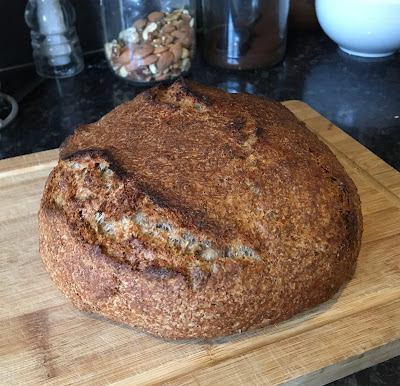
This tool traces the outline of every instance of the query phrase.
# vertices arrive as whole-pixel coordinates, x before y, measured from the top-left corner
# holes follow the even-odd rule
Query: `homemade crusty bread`
[[[44,265],[61,291],[78,307],[167,338],[180,339],[229,335],[283,321],[330,298],[351,275],[361,245],[362,221],[359,197],[355,186],[331,151],[281,104],[249,94],[231,94],[179,79],[172,86],[158,86],[142,93],[133,100],[118,107],[95,123],[80,127],[62,145],[59,162],[47,181],[39,213],[40,249]]]

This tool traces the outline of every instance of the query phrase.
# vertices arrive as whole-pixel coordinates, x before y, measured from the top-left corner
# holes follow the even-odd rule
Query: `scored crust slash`
[[[97,122],[79,127],[61,146],[59,163],[48,177],[39,213],[40,250],[45,268],[62,292],[78,307],[166,338],[179,339],[222,336],[259,328],[288,319],[331,298],[351,276],[360,249],[362,230],[361,206],[356,187],[332,152],[291,113],[283,106],[266,98],[247,94],[231,94],[181,79],[170,86],[157,86],[140,94],[133,100],[117,107]]]

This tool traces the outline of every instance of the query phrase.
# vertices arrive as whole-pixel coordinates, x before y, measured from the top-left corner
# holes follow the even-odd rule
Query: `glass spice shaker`
[[[105,53],[109,64],[116,75],[128,81],[144,83],[168,80],[184,75],[189,69],[194,56],[195,44],[195,20],[196,0],[155,1],[151,0],[146,1],[130,0],[100,0],[105,44]]]
[[[63,78],[73,76],[82,71],[84,67],[83,57],[75,26],[75,11],[71,4],[68,0],[28,0],[25,10],[25,20],[31,31],[31,40],[33,51],[33,56],[35,63],[37,72],[40,76],[48,78]]]
[[[283,59],[286,48],[287,21],[289,9],[289,0],[230,0],[222,1],[202,0],[203,15],[204,53],[205,57],[209,63],[221,67],[235,69],[250,69],[273,66]]]

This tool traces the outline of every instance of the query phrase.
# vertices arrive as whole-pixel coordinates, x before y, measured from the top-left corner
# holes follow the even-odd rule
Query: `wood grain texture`
[[[323,384],[400,354],[400,174],[301,101],[283,102],[292,111],[333,150],[357,185],[362,200],[365,229],[362,248],[354,277],[332,300],[286,322],[257,331],[221,339],[171,342],[78,310],[69,304],[51,281],[42,266],[38,252],[37,211],[45,180],[57,160],[58,152],[54,150],[0,161],[0,383],[10,385],[64,384],[169,385],[200,385],[219,384],[226,385]]]

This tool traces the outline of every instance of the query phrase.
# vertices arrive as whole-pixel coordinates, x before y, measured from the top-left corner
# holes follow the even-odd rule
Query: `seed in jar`
[[[145,19],[139,19],[134,22],[133,27],[138,31],[142,30],[146,25],[147,24],[147,20]]]
[[[126,44],[131,43],[135,43],[139,41],[139,35],[136,31],[136,28],[132,27],[129,28],[121,31],[119,35],[119,39],[123,41]]]
[[[174,60],[174,55],[169,51],[164,51],[160,56],[157,62],[157,70],[161,72],[165,70],[171,65]]]
[[[130,72],[127,78],[132,80],[135,81],[140,81],[141,79],[137,76],[135,72]]]
[[[182,38],[185,33],[182,31],[176,30],[172,32],[171,35],[172,36],[175,38]]]
[[[164,46],[159,46],[161,47],[156,47],[154,50],[154,54],[162,54],[160,53],[164,52],[168,50],[168,47]]]
[[[118,71],[120,76],[125,77],[127,77],[128,73],[128,72],[125,66],[122,66]]]
[[[151,72],[150,71],[147,67],[141,67],[136,70],[135,74],[138,75],[141,80],[147,81],[151,80],[152,76]]]
[[[174,39],[171,35],[167,34],[165,34],[165,35],[161,37],[162,41],[162,44],[166,46],[170,45],[173,41]]]
[[[150,55],[141,60],[141,65],[145,65],[146,66],[156,62],[159,58],[157,55],[151,54],[153,55]]]
[[[169,49],[169,50],[174,56],[174,62],[176,62],[180,59],[182,51],[182,47],[181,43],[174,43]]]
[[[149,55],[153,53],[154,49],[153,45],[149,43],[144,43],[142,47],[137,47],[137,45],[134,49],[133,55],[133,59],[140,59],[144,58]]]
[[[167,13],[165,17],[164,16],[164,21],[168,24],[172,22],[174,19],[172,19],[171,15]]]
[[[149,14],[148,17],[147,17],[150,22],[155,22],[159,21],[163,18],[164,14],[161,12],[153,12]]]
[[[125,50],[125,51],[121,53],[117,61],[123,65],[127,64],[131,61],[131,57],[132,53],[128,50]]]
[[[149,34],[149,38],[152,39],[160,38],[161,36],[160,32],[157,30],[154,31],[150,33]]]
[[[156,65],[153,63],[148,66],[148,67],[151,73],[154,75],[158,72],[157,69]]]
[[[134,60],[129,63],[125,65],[126,70],[129,72],[133,72],[134,71],[140,67],[140,65],[139,61],[135,60]]]
[[[111,56],[110,60],[113,67],[118,67],[118,64],[117,64],[119,57],[120,53],[120,49],[118,44],[115,41],[112,42],[111,52]]]
[[[153,39],[153,45],[156,46],[161,46],[162,44],[162,39],[160,38],[155,38],[157,39]]]
[[[171,71],[171,76],[175,77],[180,75],[182,71],[181,72],[180,68],[173,68]]]
[[[171,68],[176,69],[180,69],[182,62],[183,61],[179,60],[171,66],[173,67]]]
[[[182,60],[182,62],[181,67],[180,67],[182,71],[187,71],[190,67],[190,59],[188,58],[186,58]]]
[[[177,28],[182,31],[190,31],[191,29],[189,23],[186,22],[182,20],[180,20],[177,24]]]
[[[181,16],[181,19],[186,22],[189,22],[191,20],[191,16],[187,13],[183,13]]]
[[[176,29],[174,25],[170,24],[168,24],[164,25],[161,29],[161,32],[165,34],[169,34],[175,30]]]
[[[138,70],[144,75],[149,75],[151,74],[150,70],[146,67],[142,67]]]
[[[144,40],[147,40],[149,38],[149,34],[157,29],[157,24],[155,22],[151,22],[151,23],[147,25],[145,29],[143,31],[142,36]]]
[[[183,47],[182,49],[181,58],[184,59],[189,57],[189,50],[187,48]]]
[[[130,50],[130,47],[126,45],[126,46],[121,47],[120,50],[120,54],[124,53],[125,52]]]
[[[183,13],[184,9],[183,5],[181,8],[177,9],[171,13],[173,14],[172,15],[176,16],[177,18]]]
[[[164,19],[165,22],[170,23],[178,19],[181,13],[180,9],[175,11],[170,14],[167,14]]]
[[[183,47],[187,48],[190,46],[191,42],[191,33],[187,31],[182,31],[179,30],[172,32],[171,35],[172,36],[178,40],[175,41],[181,43]]]

